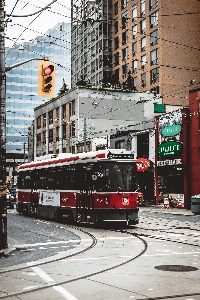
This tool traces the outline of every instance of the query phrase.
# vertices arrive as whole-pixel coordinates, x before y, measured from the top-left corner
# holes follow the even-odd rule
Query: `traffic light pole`
[[[5,53],[4,26],[4,10],[5,2],[4,0],[0,0],[0,185],[4,184],[6,180],[6,95],[5,90],[6,86],[5,79]]]

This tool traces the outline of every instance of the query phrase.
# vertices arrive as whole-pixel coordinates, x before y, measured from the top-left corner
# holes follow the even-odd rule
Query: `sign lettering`
[[[178,142],[170,141],[171,142],[167,142],[162,144],[158,146],[157,151],[158,155],[161,156],[172,156],[177,154],[181,152],[182,150],[182,143]]]
[[[157,161],[157,166],[161,166],[172,165],[182,165],[182,163],[181,159],[176,159],[172,160],[168,160],[162,161]]]

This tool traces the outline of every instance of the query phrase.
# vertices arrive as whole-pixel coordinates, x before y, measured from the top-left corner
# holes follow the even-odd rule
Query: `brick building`
[[[121,82],[126,81],[129,69],[133,78],[136,89],[140,91],[154,91],[163,95],[163,103],[173,105],[188,105],[188,93],[191,88],[191,84],[195,84],[194,88],[200,85],[199,74],[198,70],[200,66],[199,45],[200,36],[199,21],[200,2],[195,0],[188,1],[184,0],[171,1],[157,0],[135,0],[131,1],[123,0],[113,0],[113,8],[114,30],[113,34],[114,42],[113,50],[115,59],[114,70],[118,75]]]
[[[188,94],[190,89],[200,87],[199,72],[198,72],[200,64],[199,47],[200,36],[199,21],[200,1],[194,0],[189,1],[183,0],[134,0],[130,1],[124,0],[102,0],[92,1],[84,0],[78,1],[72,0],[72,86],[74,86],[82,74],[86,81],[95,86],[100,85],[108,81],[111,74],[115,74],[115,80],[119,79],[121,84],[124,84],[130,74],[131,84],[132,88],[142,92],[151,91],[162,95],[164,104],[175,105],[188,105]]]
[[[199,194],[200,194],[200,89],[195,89],[197,90],[191,90],[189,96],[189,100],[190,120],[189,124],[190,136],[189,144],[190,146],[190,179],[191,177],[190,184],[190,195],[193,196]]]

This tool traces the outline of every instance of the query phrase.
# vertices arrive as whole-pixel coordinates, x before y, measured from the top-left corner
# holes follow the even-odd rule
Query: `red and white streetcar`
[[[137,202],[138,194],[138,174],[141,170],[141,161],[135,160],[133,152],[120,149],[108,149],[94,152],[81,153],[75,154],[61,154],[57,157],[41,157],[33,162],[24,164],[19,167],[18,178],[17,211],[20,213],[33,214],[42,217],[61,220],[65,218],[70,222],[82,222],[93,223],[111,221],[124,221],[128,224],[138,224],[138,206]]]

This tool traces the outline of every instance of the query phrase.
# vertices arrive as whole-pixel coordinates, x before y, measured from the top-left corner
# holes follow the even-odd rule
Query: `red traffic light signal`
[[[55,66],[52,62],[41,60],[39,62],[38,82],[38,95],[41,96],[50,97],[54,97],[55,81],[55,74],[54,69],[55,71]]]
[[[45,68],[44,72],[46,75],[50,75],[54,70],[54,66],[52,65],[50,65],[46,68]]]

